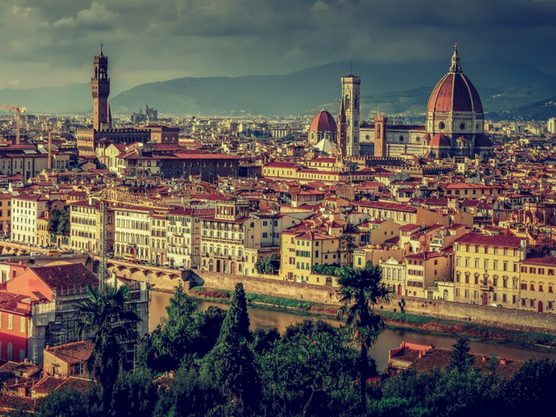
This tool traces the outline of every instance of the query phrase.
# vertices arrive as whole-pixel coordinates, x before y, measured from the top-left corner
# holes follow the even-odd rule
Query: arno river
[[[388,351],[399,346],[402,341],[417,343],[427,345],[431,344],[437,347],[450,348],[455,342],[455,337],[414,332],[407,330],[388,329],[382,332],[377,342],[372,348],[370,353],[376,361],[379,370],[385,369],[388,361]],[[262,328],[267,329],[277,328],[282,332],[289,325],[313,316],[295,314],[287,311],[278,311],[259,308],[249,308],[249,313],[252,329]],[[508,346],[494,343],[470,342],[471,352],[489,355],[493,352],[499,357],[523,360],[527,360],[531,358],[540,358],[547,356],[556,360],[556,351],[545,352],[545,351]],[[169,303],[172,294],[157,292],[152,292],[149,313],[149,331],[154,330],[166,313],[165,308]],[[199,300],[198,305],[203,311],[211,305],[217,305],[224,309],[228,308],[228,304],[223,304]],[[336,326],[338,322],[333,319],[325,319]]]

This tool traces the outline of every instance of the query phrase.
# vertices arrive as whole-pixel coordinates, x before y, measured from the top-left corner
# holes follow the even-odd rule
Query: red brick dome
[[[492,148],[493,146],[492,142],[489,137],[483,134],[483,135],[478,136],[475,140],[475,147],[485,147]]]
[[[444,134],[440,133],[439,133],[435,135],[434,135],[430,143],[431,148],[432,147],[451,147],[451,145],[450,141]]]
[[[310,127],[310,131],[327,132],[334,132],[337,130],[337,126],[335,120],[329,112],[322,110],[315,116],[312,122]]]
[[[430,97],[427,108],[428,112],[468,112],[483,113],[482,103],[479,95],[476,89],[469,79],[463,74],[460,64],[459,56],[456,49],[452,58],[452,65],[449,71],[436,85]]]

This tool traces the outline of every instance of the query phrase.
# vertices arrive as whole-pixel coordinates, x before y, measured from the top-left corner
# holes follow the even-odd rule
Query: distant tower
[[[91,91],[93,98],[93,127],[95,131],[101,131],[110,126],[110,120],[108,104],[108,99],[110,92],[110,80],[108,76],[108,58],[103,55],[102,46],[102,42],[101,44],[99,54],[94,59],[94,76],[91,80]]]
[[[378,116],[374,118],[375,124],[375,134],[374,157],[386,157],[386,135],[387,117],[382,116]]]
[[[342,78],[342,104],[345,112],[346,124],[346,151],[345,156],[360,156],[359,134],[360,98],[360,87],[361,79],[353,74]]]
[[[337,155],[336,157],[337,161],[342,161],[346,154],[346,116],[344,106],[344,101],[342,98],[340,105],[340,109],[337,128],[338,128],[337,139]]]

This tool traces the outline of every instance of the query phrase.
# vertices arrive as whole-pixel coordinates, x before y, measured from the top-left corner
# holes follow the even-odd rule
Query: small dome
[[[337,131],[337,126],[335,120],[329,112],[322,110],[315,116],[312,122],[309,131],[327,132],[333,132]]]
[[[430,140],[431,138],[430,133],[426,133],[423,137],[423,140]]]
[[[434,135],[430,143],[431,148],[432,147],[451,147],[451,145],[450,141],[444,134],[440,133],[437,133],[439,134]]]
[[[464,135],[462,135],[455,140],[460,141],[466,141],[468,140],[466,136]]]
[[[477,147],[492,148],[493,146],[492,142],[489,138],[489,137],[483,134],[483,135],[478,136],[475,140],[475,147]]]

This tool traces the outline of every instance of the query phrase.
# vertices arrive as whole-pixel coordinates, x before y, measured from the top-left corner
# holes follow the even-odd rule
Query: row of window
[[[87,225],[96,226],[96,219],[87,218],[77,217],[71,217],[71,224],[78,224]]]
[[[124,243],[143,245],[148,246],[150,241],[149,237],[132,233],[115,232],[115,239],[117,242]]]
[[[9,330],[13,330],[14,328],[14,315],[12,314],[6,313],[7,319],[7,329]],[[26,332],[26,325],[27,321],[25,317],[18,316],[19,318],[20,330],[21,334]],[[3,318],[4,313],[0,311],[0,328],[4,327]]]
[[[521,267],[521,271],[522,273],[526,273],[528,272],[532,274],[541,275],[545,275],[545,271],[546,271],[548,276],[554,276],[554,270],[555,269],[551,268],[546,269],[541,267],[537,268],[538,267],[531,267],[523,266]]]
[[[493,260],[492,264],[492,268],[490,268],[490,259],[483,259],[482,269],[481,267],[480,260],[481,259],[475,258],[473,264],[475,269],[496,270],[509,271],[509,265],[508,261],[503,261],[501,265],[498,260]],[[471,267],[471,258],[465,258],[462,266],[462,257],[456,257],[456,266]],[[513,263],[511,268],[514,273],[518,271],[518,263]],[[500,270],[500,266],[502,267]]]
[[[529,299],[529,304],[527,303],[527,299],[523,298],[521,300],[521,306],[526,308],[527,304],[530,308],[534,308],[538,307],[540,312],[541,310],[542,312],[542,307],[539,305],[535,306],[536,300],[532,299]],[[547,309],[552,310],[554,309],[554,302],[552,301],[547,301]],[[542,301],[537,302],[542,304]]]
[[[524,290],[535,291],[535,285],[534,283],[530,283],[528,289],[527,283],[521,283],[521,290]],[[544,284],[540,283],[542,284],[538,284],[538,292],[544,292]],[[553,293],[553,285],[548,285],[547,290],[548,293]]]
[[[148,221],[142,221],[123,219],[116,219],[116,227],[126,228],[130,228],[136,230],[141,230],[148,231],[150,230]]]
[[[498,255],[498,254],[506,256],[511,256],[512,253],[514,257],[520,256],[520,250],[518,249],[501,248],[497,247],[492,247],[492,252],[489,246],[482,247],[478,245],[472,246],[468,244],[464,246],[460,244],[456,244],[456,251],[461,251],[478,253],[491,254]],[[480,248],[484,248],[481,252]]]
[[[6,360],[10,361],[14,360],[13,353],[13,347],[12,343],[8,343],[7,345],[6,354]],[[24,361],[26,357],[26,352],[24,349],[20,349],[19,353],[19,362],[24,362]],[[3,354],[2,349],[2,343],[0,340],[0,360],[3,356],[1,355]]]

